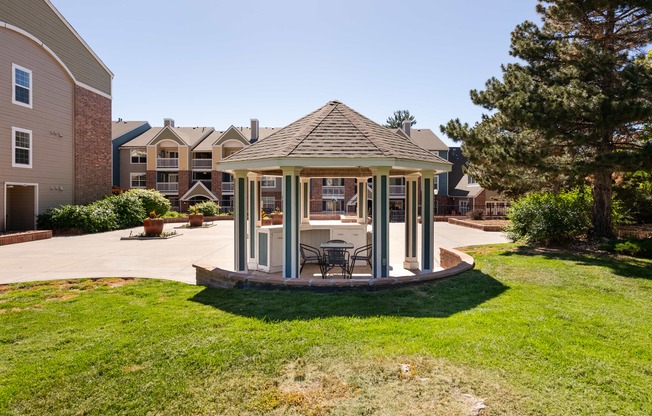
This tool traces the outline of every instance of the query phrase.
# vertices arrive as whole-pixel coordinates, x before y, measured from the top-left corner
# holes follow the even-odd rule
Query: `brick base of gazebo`
[[[268,274],[235,272],[201,264],[195,264],[197,285],[216,288],[260,289],[267,290],[295,290],[323,292],[349,290],[374,290],[389,289],[426,283],[454,276],[474,268],[474,260],[471,256],[454,249],[440,248],[440,265],[445,270],[407,276],[401,276],[382,278],[354,278],[350,279],[334,278],[325,279],[319,278],[302,278],[298,279],[284,278],[279,274]]]

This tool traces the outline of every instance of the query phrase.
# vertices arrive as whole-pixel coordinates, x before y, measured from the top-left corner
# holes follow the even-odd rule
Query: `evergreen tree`
[[[411,125],[415,125],[416,121],[413,115],[410,114],[409,110],[398,110],[393,113],[393,116],[389,117],[386,121],[385,127],[396,128],[402,128],[403,122],[405,120],[411,120]]]
[[[631,172],[651,163],[652,143],[648,135],[642,134],[644,124],[652,121],[652,69],[645,62],[645,49],[652,41],[652,3],[648,0],[540,0],[536,10],[542,17],[542,27],[528,21],[519,25],[512,33],[510,54],[521,61],[502,66],[503,79],[488,79],[485,91],[471,90],[471,101],[493,112],[472,127],[454,119],[440,129],[454,140],[462,140],[464,152],[469,158],[468,171],[486,187],[514,193],[547,188],[560,189],[586,181],[591,185],[593,198],[592,224],[595,236],[612,236],[612,173],[617,172]]]

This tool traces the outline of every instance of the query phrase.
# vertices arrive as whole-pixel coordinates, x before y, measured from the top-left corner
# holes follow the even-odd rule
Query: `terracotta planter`
[[[147,237],[153,237],[160,236],[163,231],[164,224],[164,220],[160,218],[146,218],[144,221],[144,232]]]
[[[269,217],[271,218],[273,226],[274,225],[282,225],[283,223],[283,214],[270,214]]]
[[[270,218],[264,218],[261,220],[262,226],[268,226],[273,224],[272,219]]]
[[[191,227],[201,227],[203,223],[203,218],[204,218],[203,214],[190,214],[188,215],[189,225]]]

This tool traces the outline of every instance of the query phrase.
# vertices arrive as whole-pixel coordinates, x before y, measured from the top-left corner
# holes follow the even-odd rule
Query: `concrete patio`
[[[196,263],[212,264],[233,271],[234,254],[233,241],[233,221],[216,221],[211,228],[179,228],[181,224],[165,224],[165,231],[177,231],[181,236],[163,240],[121,240],[121,238],[142,232],[142,227],[97,234],[62,237],[0,247],[0,284],[5,283],[90,277],[130,277],[157,278],[195,284],[195,269],[191,266]],[[435,256],[439,255],[439,247],[453,248],[462,246],[501,243],[508,241],[502,233],[481,231],[441,222],[435,222]],[[397,272],[402,269],[404,232],[404,223],[390,223],[390,266]],[[310,273],[309,268],[303,272]]]

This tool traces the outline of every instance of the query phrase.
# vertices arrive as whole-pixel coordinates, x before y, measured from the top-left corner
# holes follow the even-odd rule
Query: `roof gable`
[[[169,140],[173,141],[182,146],[187,145],[184,141],[173,129],[167,126],[160,130],[146,145],[155,145],[163,141]]]
[[[229,140],[236,140],[246,146],[250,144],[249,140],[241,133],[239,129],[231,125],[228,129],[221,134],[213,143],[213,146],[218,146]]]
[[[182,197],[178,198],[182,201],[186,201],[194,197],[202,196],[207,198],[213,201],[217,201],[218,199],[201,181],[197,181]]]

